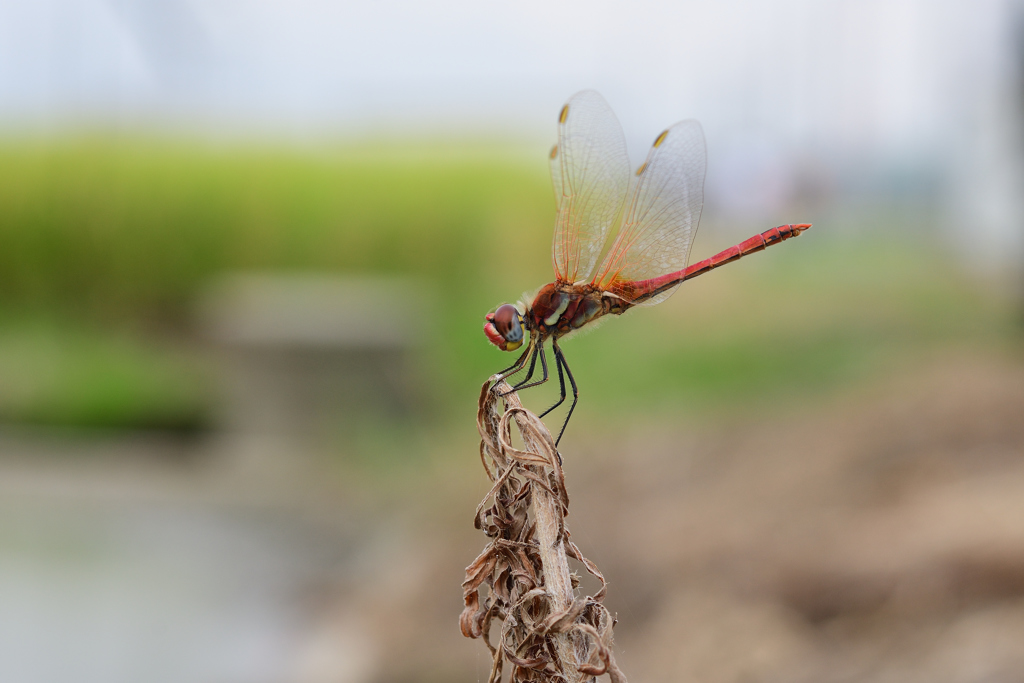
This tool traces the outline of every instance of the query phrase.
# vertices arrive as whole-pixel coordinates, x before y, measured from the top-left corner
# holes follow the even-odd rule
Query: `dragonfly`
[[[514,351],[527,344],[517,361],[494,376],[493,390],[526,367],[526,377],[500,395],[541,385],[550,379],[545,344],[550,340],[560,387],[560,399],[539,417],[543,417],[566,401],[566,376],[571,387],[573,400],[554,445],[558,445],[578,402],[580,391],[558,342],[606,315],[620,315],[635,307],[656,305],[668,299],[685,281],[801,234],[811,224],[790,224],[772,228],[688,267],[689,253],[702,211],[706,161],[705,139],[699,121],[686,119],[658,134],[644,162],[632,173],[622,128],[607,102],[594,90],[586,90],[573,95],[558,113],[558,139],[550,153],[551,175],[558,206],[552,252],[555,280],[515,304],[504,303],[485,316],[484,332],[488,340],[503,351]],[[542,377],[532,382],[539,357]]]

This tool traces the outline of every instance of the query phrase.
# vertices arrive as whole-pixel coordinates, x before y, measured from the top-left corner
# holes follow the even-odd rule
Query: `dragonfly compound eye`
[[[517,309],[511,304],[503,304],[494,313],[487,316],[484,330],[489,340],[503,350],[512,351],[520,347],[524,338],[524,334],[520,315]]]

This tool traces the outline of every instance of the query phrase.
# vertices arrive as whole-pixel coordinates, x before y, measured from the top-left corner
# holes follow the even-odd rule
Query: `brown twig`
[[[607,583],[597,567],[583,556],[571,539],[564,523],[569,503],[561,463],[550,432],[536,415],[523,408],[515,392],[504,395],[505,411],[500,413],[496,394],[510,389],[503,381],[491,392],[493,377],[482,386],[477,419],[481,437],[480,458],[493,485],[476,510],[475,525],[491,539],[485,549],[467,569],[463,585],[465,606],[460,618],[460,628],[466,637],[483,638],[494,658],[488,683],[501,682],[505,662],[511,665],[510,683],[529,682],[581,683],[607,673],[613,683],[626,683],[626,677],[616,665],[611,650],[613,619],[602,603]],[[568,557],[574,558],[602,583],[595,596],[577,597],[578,577],[569,572]],[[526,449],[516,449],[511,442],[511,424],[515,422]],[[491,628],[496,619],[500,625],[497,644],[491,642]]]

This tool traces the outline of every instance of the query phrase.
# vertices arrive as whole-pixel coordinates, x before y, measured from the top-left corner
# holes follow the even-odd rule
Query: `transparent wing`
[[[695,120],[685,120],[674,125],[658,136],[646,160],[636,172],[637,182],[624,210],[622,225],[614,243],[593,281],[602,288],[615,290],[614,284],[626,281],[640,281],[681,270],[686,267],[690,249],[701,216],[706,165],[705,141],[701,125]],[[650,305],[663,301],[674,292],[674,288],[643,303]]]
[[[610,107],[598,93],[588,90],[575,94],[560,111],[558,144],[551,151],[552,177],[558,203],[558,212],[554,234],[552,259],[557,280],[571,283],[589,278],[595,266],[611,227],[620,214],[627,195],[630,181],[630,171],[624,136],[620,125]]]

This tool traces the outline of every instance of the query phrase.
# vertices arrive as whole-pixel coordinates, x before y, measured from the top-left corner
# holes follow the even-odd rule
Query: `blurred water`
[[[83,495],[90,487],[80,471],[75,477],[84,485],[72,495],[74,481],[45,474],[40,476],[8,478],[0,510],[0,680],[13,683],[152,681],[158,683],[215,681],[242,682],[320,680],[300,673],[321,608],[320,590],[338,577],[350,549],[336,537],[284,516],[203,504],[190,496],[148,496],[144,491],[113,496],[109,487],[99,496]],[[335,643],[343,655],[347,648],[343,638]],[[153,472],[149,484],[162,480],[159,472]]]

